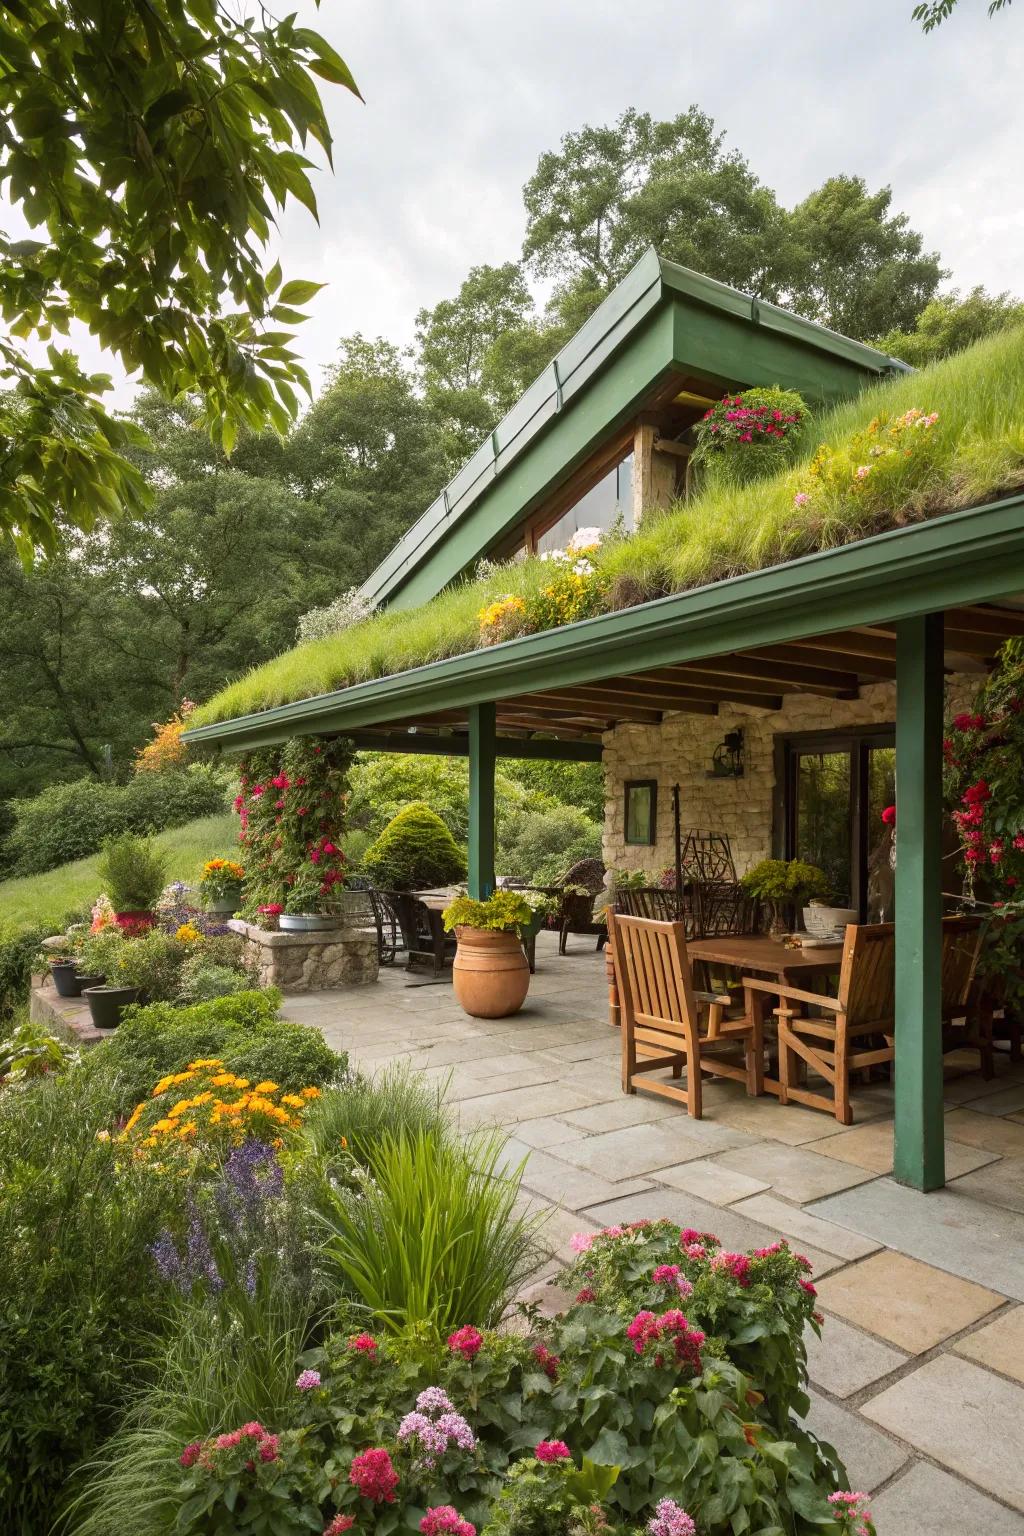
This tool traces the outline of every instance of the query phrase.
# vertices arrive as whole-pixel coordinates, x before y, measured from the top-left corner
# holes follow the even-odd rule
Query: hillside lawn
[[[0,930],[9,925],[15,928],[38,927],[59,931],[71,911],[83,911],[91,905],[101,889],[97,868],[99,853],[39,874],[0,881]],[[203,863],[211,857],[237,855],[238,821],[232,813],[226,812],[195,820],[157,835],[155,841],[167,857],[167,880],[197,881]]]

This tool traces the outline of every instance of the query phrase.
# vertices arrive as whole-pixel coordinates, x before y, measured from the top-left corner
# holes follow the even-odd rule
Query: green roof
[[[674,300],[689,314],[719,322],[709,341],[705,327],[677,325],[648,371],[623,382],[622,406],[628,409],[636,392],[648,387],[667,362],[709,370],[726,384],[777,382],[808,390],[804,378],[745,376],[731,333],[739,321],[749,332],[812,351],[840,366],[820,379],[821,394],[849,393],[854,379],[844,387],[843,376],[859,372],[869,376],[907,370],[907,365],[871,347],[662,258],[651,247],[565,346],[363,584],[363,594],[376,605],[391,601],[507,473],[520,462],[535,440],[587,392],[612,359],[645,325],[655,311]],[[472,555],[484,554],[484,538],[472,547]],[[433,595],[432,591],[419,590],[417,596]],[[490,531],[504,533],[504,523]]]

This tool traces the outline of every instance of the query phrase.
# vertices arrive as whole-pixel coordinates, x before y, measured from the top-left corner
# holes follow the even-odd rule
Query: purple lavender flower
[[[456,1412],[447,1412],[436,1420],[435,1427],[438,1434],[443,1436],[446,1444],[453,1442],[462,1450],[471,1451],[475,1446],[475,1437],[466,1420]]]
[[[454,1405],[444,1390],[438,1386],[432,1386],[421,1391],[416,1401],[416,1407],[423,1413],[454,1413]]]
[[[295,1386],[297,1390],[304,1393],[321,1386],[321,1377],[319,1372],[313,1369],[304,1369],[296,1379]]]

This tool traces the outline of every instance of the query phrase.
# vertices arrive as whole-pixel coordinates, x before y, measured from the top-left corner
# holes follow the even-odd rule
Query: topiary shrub
[[[464,879],[467,871],[466,860],[448,828],[438,815],[425,803],[415,801],[397,814],[367,851],[363,859],[363,871],[380,886],[401,890],[415,890],[447,885]]]

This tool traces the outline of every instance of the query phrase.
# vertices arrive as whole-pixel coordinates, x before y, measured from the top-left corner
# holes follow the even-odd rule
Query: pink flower
[[[287,789],[290,784],[290,780],[286,774],[281,773],[270,779],[273,786],[279,789]]]
[[[544,1373],[553,1381],[558,1380],[558,1367],[560,1363],[559,1357],[549,1350],[542,1342],[534,1348],[532,1353]]]
[[[813,1283],[802,1278],[798,1278],[797,1284],[810,1296],[814,1298],[817,1294],[817,1290]]]
[[[471,1523],[464,1520],[452,1506],[443,1505],[429,1508],[421,1520],[419,1529],[426,1536],[476,1536],[476,1527]]]
[[[301,1392],[307,1392],[321,1386],[321,1377],[318,1371],[311,1369],[306,1369],[301,1372],[295,1383],[296,1389]]]
[[[671,1499],[663,1499],[658,1504],[654,1515],[645,1527],[651,1536],[696,1536],[696,1526],[690,1515]]]
[[[794,506],[801,507],[805,505],[809,502],[810,498],[809,493],[801,491],[796,493],[794,497]]]
[[[576,1295],[575,1300],[577,1304],[585,1304],[594,1302],[597,1298],[595,1292],[591,1287],[587,1286],[581,1289]]]
[[[750,1261],[747,1255],[722,1251],[714,1255],[711,1261],[711,1267],[713,1271],[726,1272],[744,1288],[749,1287],[750,1281],[749,1275]]]
[[[194,1440],[185,1446],[179,1458],[179,1462],[182,1467],[187,1469],[192,1467],[198,1459],[202,1450],[203,1442],[199,1440]]]
[[[552,1441],[541,1441],[536,1445],[534,1455],[539,1461],[547,1463],[568,1459],[572,1456],[568,1446],[561,1439]]]
[[[355,1522],[354,1516],[338,1513],[324,1530],[323,1536],[342,1536],[354,1526]]]
[[[348,1342],[348,1348],[375,1358],[378,1348],[378,1343],[375,1338],[367,1333],[363,1332],[350,1338]]]
[[[216,1437],[214,1444],[215,1448],[219,1450],[224,1450],[233,1448],[237,1446],[241,1443],[242,1433],[239,1429],[235,1431],[224,1433]]]
[[[895,805],[890,805],[883,809],[881,813],[881,821],[888,826],[894,826],[896,822],[896,809]]]
[[[272,1462],[278,1458],[280,1441],[277,1434],[267,1434],[259,1444],[259,1457],[262,1462],[267,1463]]]
[[[350,1467],[349,1480],[362,1496],[378,1503],[393,1503],[399,1479],[386,1449],[373,1448],[355,1456]]]
[[[855,472],[855,478],[859,480],[865,479],[871,473],[871,466],[867,465],[859,465]]]
[[[241,1430],[239,1431],[240,1435],[250,1438],[260,1439],[265,1436],[267,1432],[259,1421],[251,1421],[242,1426]]]
[[[477,1329],[470,1325],[465,1325],[448,1337],[447,1343],[450,1350],[459,1353],[468,1361],[472,1361],[479,1352],[483,1343],[483,1336]]]
[[[308,814],[308,807],[299,807],[296,812],[297,816],[303,817]]]
[[[570,1249],[576,1253],[582,1253],[588,1251],[593,1243],[595,1234],[580,1232],[572,1235],[570,1239]]]

